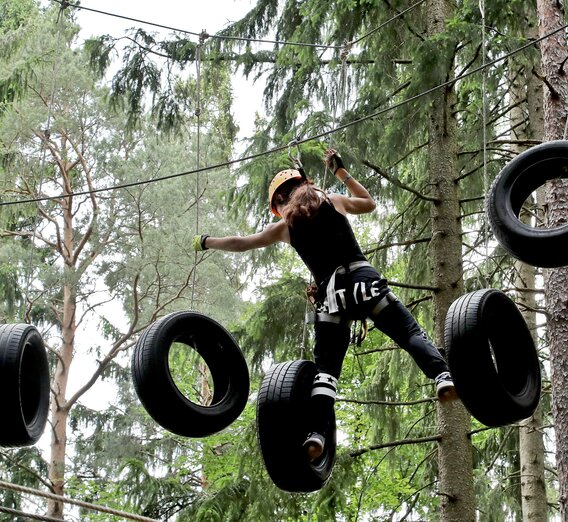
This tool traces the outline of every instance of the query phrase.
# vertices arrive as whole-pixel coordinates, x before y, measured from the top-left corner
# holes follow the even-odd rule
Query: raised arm
[[[356,214],[360,214],[372,212],[376,207],[376,202],[365,187],[361,183],[351,176],[344,166],[341,157],[333,148],[326,151],[324,159],[325,162],[335,175],[346,187],[350,194],[350,197],[337,194],[329,195],[338,211],[344,211],[344,213]]]

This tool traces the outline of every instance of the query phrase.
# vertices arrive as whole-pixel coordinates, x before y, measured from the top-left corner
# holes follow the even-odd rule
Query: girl
[[[214,249],[237,252],[266,247],[278,242],[288,243],[295,249],[311,272],[316,283],[315,301],[316,311],[314,359],[318,372],[314,380],[311,397],[312,415],[312,430],[307,436],[304,446],[309,458],[313,460],[321,456],[325,443],[324,433],[332,414],[337,391],[337,384],[350,339],[350,327],[353,320],[371,319],[377,328],[387,335],[410,354],[427,377],[435,380],[438,397],[443,401],[455,398],[455,390],[446,362],[406,308],[391,291],[386,281],[367,260],[362,252],[347,218],[347,214],[361,214],[373,211],[376,205],[366,188],[347,172],[339,155],[333,148],[325,152],[324,162],[349,191],[350,197],[338,194],[326,194],[318,188],[298,170],[290,169],[277,173],[269,187],[270,209],[281,220],[268,226],[261,232],[247,236],[213,237],[203,234],[194,238],[194,250]]]

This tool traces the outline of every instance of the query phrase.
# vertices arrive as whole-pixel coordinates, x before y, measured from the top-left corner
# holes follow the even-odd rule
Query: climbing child
[[[350,328],[352,321],[370,318],[378,329],[387,335],[410,354],[427,377],[435,380],[437,394],[441,401],[455,398],[455,390],[446,362],[410,313],[388,287],[387,282],[367,260],[361,250],[346,215],[368,213],[374,210],[376,205],[366,188],[348,173],[339,154],[333,148],[325,152],[324,162],[349,191],[350,195],[327,194],[318,188],[298,170],[290,169],[277,173],[269,187],[270,209],[281,220],[268,226],[261,232],[246,236],[212,237],[206,234],[195,236],[194,247],[197,251],[214,249],[237,252],[266,247],[278,242],[288,243],[295,249],[312,274],[316,283],[315,300],[316,312],[314,358],[317,370],[311,394],[312,426],[303,445],[311,461],[321,456],[325,443],[324,433],[331,417],[337,392],[337,384],[350,339]]]

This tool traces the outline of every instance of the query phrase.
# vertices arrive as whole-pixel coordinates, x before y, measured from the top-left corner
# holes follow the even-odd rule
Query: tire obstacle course
[[[142,404],[152,418],[165,429],[186,437],[205,437],[226,428],[241,414],[248,400],[250,383],[247,365],[240,348],[228,331],[210,317],[194,312],[183,311],[169,314],[149,326],[138,339],[132,359],[132,373],[135,389]],[[535,346],[524,319],[512,300],[498,289],[483,289],[460,296],[449,308],[445,325],[445,341],[449,365],[459,397],[475,419],[489,426],[502,426],[530,417],[538,405],[541,387],[540,366]],[[262,383],[257,399],[257,435],[267,471],[276,485],[285,491],[306,492],[319,490],[329,478],[335,461],[336,445],[335,419],[330,425],[325,452],[318,460],[310,463],[301,446],[306,434],[305,425],[312,381],[316,371],[314,362],[299,360],[277,364],[268,371]],[[553,267],[568,265],[568,225],[552,229],[534,229],[518,220],[522,206],[530,194],[549,179],[568,178],[568,141],[555,141],[534,147],[521,154],[505,166],[493,184],[487,197],[487,218],[497,240],[510,255],[535,266]],[[46,353],[40,333],[31,324],[0,325],[0,389],[3,393],[6,420],[0,434],[0,446],[23,446],[35,444],[44,431],[49,407],[49,373]],[[198,352],[208,366],[214,385],[212,404],[205,406],[192,402],[177,387],[170,374],[168,355],[173,342],[179,342]]]

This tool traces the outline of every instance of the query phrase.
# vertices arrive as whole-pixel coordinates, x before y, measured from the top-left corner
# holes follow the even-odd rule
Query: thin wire
[[[62,0],[53,0],[54,2],[74,8],[99,14],[126,20],[141,24],[195,36],[199,36],[203,33],[199,33],[139,19],[127,16],[87,7],[82,5],[69,3]],[[342,47],[338,45],[315,44],[307,43],[262,39],[213,34],[208,34],[207,37],[223,40],[234,40],[259,43],[266,43],[278,45],[285,45],[307,47],[327,49],[339,49]]]
[[[42,140],[42,155],[40,165],[40,176],[38,186],[38,193],[41,193],[43,185],[43,174],[46,162],[47,148],[47,142],[49,138],[53,116],[53,106],[57,81],[57,71],[59,62],[63,19],[63,12],[65,8],[62,4],[56,20],[57,30],[57,37],[52,68],[52,79],[51,91],[47,107],[48,109],[46,127]],[[27,310],[27,305],[31,291],[31,283],[33,268],[33,257],[35,241],[37,237],[39,204],[36,213],[31,240],[29,259],[29,264],[27,270],[24,297],[24,316],[26,321],[30,322],[31,301],[30,304],[30,311]]]
[[[346,108],[346,94],[347,60],[352,44],[351,42],[346,42],[341,54],[341,61],[340,80],[338,97],[334,105],[333,114],[333,120],[334,126],[337,122],[337,113],[338,105],[340,105],[341,116],[344,116]],[[322,188],[325,192],[327,176],[329,169],[328,165],[326,163],[324,171],[324,178]],[[332,148],[333,139],[332,141],[333,134],[329,134],[330,138],[328,144],[328,148]]]
[[[33,495],[74,505],[98,512],[112,514],[127,519],[142,522],[159,522],[158,520],[147,517],[113,509],[108,507],[81,501],[28,487],[3,481],[0,481],[0,489],[9,490]]]
[[[202,33],[195,32],[144,20],[92,8],[77,4],[72,4],[63,0],[52,0],[62,5],[107,16],[113,17],[130,21],[141,24],[177,32],[194,36],[200,36]],[[262,39],[242,37],[218,34],[208,34],[207,36],[215,39],[241,41],[260,43],[267,43],[277,45],[285,45],[307,47],[325,49],[340,49],[344,46],[329,44],[317,44],[302,42],[295,42],[279,40]],[[382,23],[372,30],[351,42],[353,44],[358,43],[372,35],[380,30],[390,23],[396,20],[422,4],[426,0],[419,0],[419,1]]]
[[[377,117],[427,96],[439,90],[452,85],[489,67],[506,60],[515,55],[568,28],[568,23],[545,35],[533,40],[506,54],[494,59],[455,78],[421,92],[415,95],[370,114],[338,126],[330,130],[298,140],[298,144],[320,139],[340,131]],[[63,195],[41,197],[19,200],[0,202],[0,207],[5,206],[53,200],[69,197],[88,195],[149,184],[198,173],[214,170],[255,159],[286,150],[289,146],[285,144],[263,152],[253,154],[221,163],[200,168],[141,181],[127,183],[96,189],[81,191]]]
[[[489,190],[489,182],[487,164],[487,69],[483,68],[482,75],[482,119],[483,159],[483,172],[484,194],[488,194]],[[482,66],[485,67],[486,62],[487,54],[486,28],[485,5],[485,0],[479,0],[479,8],[481,15],[482,56]],[[485,258],[487,264],[489,257],[489,228],[488,219],[484,220]],[[487,266],[484,276],[485,282],[485,286],[489,287],[489,267]]]
[[[354,45],[360,42],[383,28],[390,23],[401,17],[405,14],[411,11],[419,6],[427,0],[420,0],[406,9],[398,13],[398,14],[387,20],[374,29],[370,31],[362,36],[352,41],[351,44]]]
[[[195,113],[197,118],[197,152],[196,166],[200,170],[200,162],[201,116],[201,52],[202,44],[205,38],[205,33],[202,33],[196,54],[196,88],[197,94],[196,109]],[[197,267],[198,263],[198,252],[195,250],[194,261],[194,265],[192,277],[191,305],[191,309],[194,309]],[[199,193],[200,189],[199,178],[200,176],[198,171],[196,177],[196,216],[195,233],[199,234],[199,201],[200,197]]]

